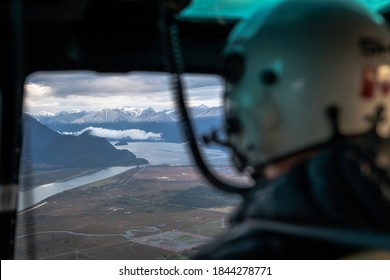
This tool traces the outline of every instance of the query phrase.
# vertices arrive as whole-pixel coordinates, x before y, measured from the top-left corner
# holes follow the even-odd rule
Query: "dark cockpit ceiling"
[[[131,1],[115,0],[30,0],[24,1],[21,15],[23,36],[19,39],[23,40],[24,66],[26,72],[30,73],[41,70],[92,70],[104,72],[126,72],[134,70],[163,71],[164,66],[158,27],[159,0],[135,0]],[[193,22],[189,20],[181,20],[180,26],[186,70],[190,72],[215,72],[220,51],[227,35],[236,21],[227,21],[222,24],[211,20]],[[10,7],[4,7],[5,3],[1,3],[0,17],[3,22],[12,15],[6,11],[14,9],[12,1],[6,1]],[[9,53],[13,52],[10,45]]]
[[[128,72],[134,70],[157,71],[165,71],[164,64],[165,55],[162,51],[159,28],[161,24],[158,16],[161,11],[159,0],[31,0],[27,1],[19,0],[1,1],[0,20],[7,25],[17,21],[16,28],[20,30],[17,40],[23,42],[24,70],[26,74],[42,70],[92,70],[102,72]],[[220,54],[226,38],[233,26],[237,23],[238,19],[230,17],[210,17],[192,16],[187,11],[187,16],[183,16],[177,21],[180,28],[180,35],[186,72],[211,73],[219,73]],[[189,0],[168,0],[170,9],[180,9],[190,2]],[[203,0],[197,0],[194,10],[207,6]],[[386,9],[387,5],[380,5],[386,17],[390,20],[390,9]],[[5,44],[3,53],[13,53],[12,45]],[[225,0],[224,3],[229,2],[240,2],[231,0]]]

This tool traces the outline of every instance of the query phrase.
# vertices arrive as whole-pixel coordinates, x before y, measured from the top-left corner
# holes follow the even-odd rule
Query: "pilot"
[[[294,0],[282,0],[263,5],[252,17],[236,26],[229,37],[224,52],[224,66],[227,81],[224,102],[227,143],[231,147],[234,161],[239,170],[249,170],[257,185],[245,194],[243,201],[231,218],[230,228],[215,241],[201,249],[196,258],[201,259],[337,259],[347,257],[368,249],[381,249],[383,243],[390,240],[390,33],[384,18],[359,4],[348,0],[318,0],[314,1]]]

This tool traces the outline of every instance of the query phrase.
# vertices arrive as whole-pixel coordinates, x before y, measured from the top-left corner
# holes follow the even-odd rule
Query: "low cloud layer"
[[[115,140],[125,139],[138,140],[162,140],[160,133],[147,132],[142,130],[137,129],[119,130],[115,130],[96,127],[88,127],[76,133],[69,133],[65,132],[62,134],[73,135],[80,135],[86,132],[91,135],[105,138]]]

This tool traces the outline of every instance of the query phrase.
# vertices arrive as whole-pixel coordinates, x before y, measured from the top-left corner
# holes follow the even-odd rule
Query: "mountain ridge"
[[[118,150],[105,138],[94,136],[87,133],[78,136],[68,135],[63,135],[50,129],[32,117],[24,114],[22,118],[23,124],[23,138],[22,155],[21,159],[23,163],[38,164],[44,164],[65,167],[93,167],[130,166],[148,164],[148,160],[141,158],[137,158],[134,154],[127,150]]]
[[[96,123],[106,123],[129,122],[174,122],[178,120],[178,112],[174,109],[165,109],[161,111],[157,111],[150,107],[146,108],[124,106],[123,108],[109,109],[104,109],[97,111],[89,111],[91,112],[75,110],[68,112],[64,111],[60,112],[55,112],[43,111],[30,115],[45,125],[52,124],[73,124]],[[215,107],[208,107],[204,105],[190,107],[190,113],[193,118],[214,117],[223,115],[223,106]]]

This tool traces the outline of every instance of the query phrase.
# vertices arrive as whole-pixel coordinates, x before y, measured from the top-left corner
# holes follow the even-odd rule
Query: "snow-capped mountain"
[[[93,123],[109,123],[126,122],[130,121],[132,117],[127,114],[126,112],[119,109],[104,109],[100,111],[97,111],[89,112],[79,118],[73,120],[73,121],[70,122],[74,124]]]
[[[119,110],[123,111],[126,114],[130,115],[135,118],[137,118],[141,116],[142,115],[146,115],[155,113],[155,111],[151,108],[139,108],[133,107],[125,106],[119,109]]]
[[[48,117],[53,117],[57,115],[58,113],[55,111],[51,112],[47,111],[41,111],[39,112],[34,114],[34,116],[37,120],[37,118]]]
[[[138,108],[125,106],[119,109],[105,109],[98,111],[87,112],[83,111],[59,112],[40,112],[32,115],[43,124],[88,124],[116,123],[139,122],[172,122],[177,120],[178,115],[175,109],[168,109],[157,112],[152,108]],[[193,118],[217,117],[223,115],[222,107],[214,107],[210,108],[204,105],[201,105],[190,108],[190,113]]]

